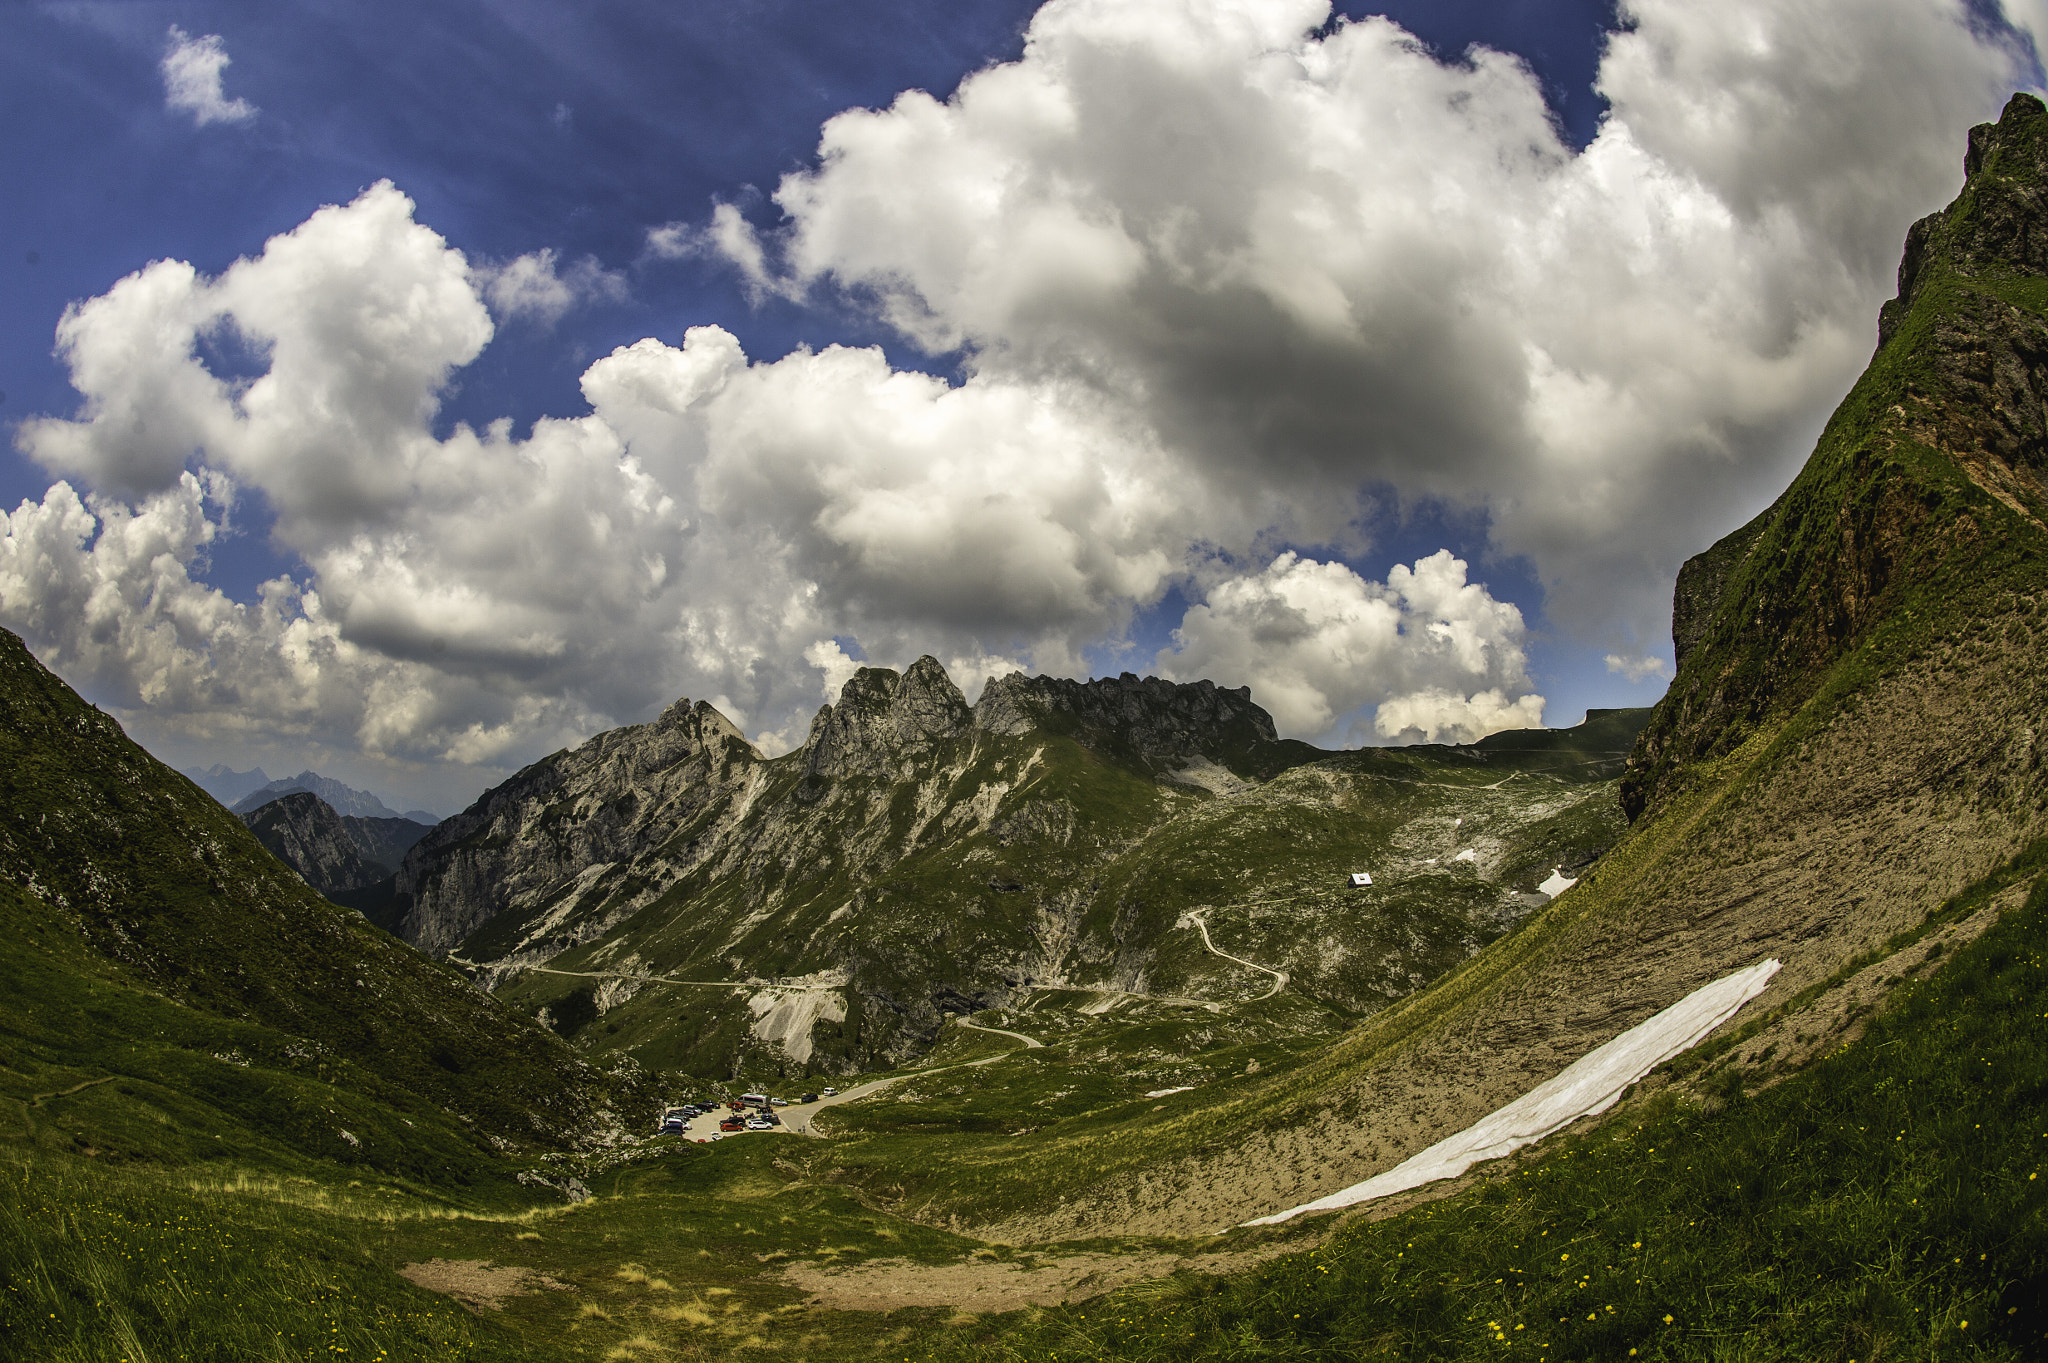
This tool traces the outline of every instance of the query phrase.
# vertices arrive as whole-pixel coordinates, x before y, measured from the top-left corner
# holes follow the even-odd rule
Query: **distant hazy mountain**
[[[230,805],[252,792],[270,784],[272,779],[259,766],[243,773],[235,771],[222,764],[216,764],[208,768],[189,767],[181,770],[181,774],[187,777],[221,803]]]
[[[438,819],[421,811],[402,816],[375,796],[308,769],[292,777],[268,782],[230,804],[231,810],[238,814],[250,813],[286,794],[302,791],[314,793],[339,815],[369,818],[413,818],[429,824],[436,823]]]

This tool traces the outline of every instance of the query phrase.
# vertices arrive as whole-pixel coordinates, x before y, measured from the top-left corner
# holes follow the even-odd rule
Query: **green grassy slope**
[[[1195,1103],[1158,1129],[1066,1149],[1064,1166],[1023,1160],[1045,1191],[1029,1209],[985,1199],[993,1233],[1031,1238],[1129,1231],[1187,1234],[1317,1197],[1372,1175],[1514,1098],[1580,1055],[1710,980],[1770,956],[1785,965],[1755,1009],[1777,1008],[1825,983],[2048,831],[2048,747],[2038,723],[2048,706],[2048,532],[2037,518],[2045,434],[2035,429],[2048,387],[2048,322],[2032,310],[2048,293],[2048,259],[1996,259],[1981,235],[1966,259],[1927,247],[1874,366],[1831,423],[1809,465],[1727,572],[1708,615],[1690,624],[1681,676],[1630,760],[1640,819],[1577,887],[1425,991],[1385,1008],[1297,1066]],[[2048,156],[2048,110],[2021,97],[1998,128],[1976,134],[1978,175],[1946,220],[1918,232],[1938,246],[2002,195],[2025,197]],[[1085,1203],[1061,1186],[1065,1170],[1087,1170]]]
[[[552,1151],[610,1123],[610,1083],[551,1036],[361,919],[321,899],[264,851],[234,816],[127,740],[118,727],[43,669],[13,635],[0,635],[0,1030],[5,1046],[0,1088],[18,1135],[34,1144],[175,1164],[262,1152],[281,1168],[320,1160],[456,1185],[510,1176],[503,1153]]]
[[[1999,123],[1973,132],[1969,181],[1950,208],[1915,225],[1901,270],[1901,297],[1886,306],[1883,344],[1833,416],[1803,471],[1772,508],[1708,552],[1680,585],[1681,661],[1677,676],[1632,758],[1623,801],[1636,814],[1680,786],[1688,764],[1731,751],[1752,733],[1830,688],[1836,701],[1887,674],[1934,641],[2007,616],[2014,598],[2040,590],[2048,541],[2048,431],[2043,421],[2041,357],[2048,352],[2048,255],[2038,226],[2048,209],[2048,110],[2035,97],[2016,94]]]

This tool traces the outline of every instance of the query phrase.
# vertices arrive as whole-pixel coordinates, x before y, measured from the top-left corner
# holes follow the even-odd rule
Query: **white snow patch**
[[[1467,848],[1457,853],[1451,860],[1459,862],[1476,862],[1476,849]]]
[[[1761,991],[1781,966],[1777,959],[1768,959],[1704,987],[1591,1052],[1548,1081],[1466,1129],[1422,1151],[1386,1172],[1323,1198],[1243,1223],[1247,1225],[1277,1224],[1302,1213],[1346,1207],[1461,1174],[1475,1163],[1500,1158],[1580,1119],[1609,1109],[1627,1088],[1661,1064],[1699,1043]]]
[[[1554,897],[1578,883],[1576,877],[1568,878],[1563,876],[1560,868],[1554,868],[1549,877],[1537,887],[1537,892]]]
[[[1183,1092],[1191,1091],[1196,1086],[1181,1086],[1146,1092],[1143,1096],[1149,1099],[1155,1099]]]

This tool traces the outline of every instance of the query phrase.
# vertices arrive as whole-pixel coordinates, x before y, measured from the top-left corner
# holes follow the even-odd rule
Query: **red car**
[[[722,1120],[719,1125],[719,1129],[723,1132],[737,1132],[745,1129],[744,1119],[738,1116],[733,1116]]]

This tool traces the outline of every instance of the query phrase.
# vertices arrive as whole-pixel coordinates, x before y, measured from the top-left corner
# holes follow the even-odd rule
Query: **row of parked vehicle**
[[[724,1132],[771,1129],[781,1124],[774,1108],[789,1106],[789,1100],[758,1093],[747,1093],[737,1100],[723,1103],[716,1101],[691,1101],[665,1111],[657,1127],[659,1134],[686,1133],[691,1118],[729,1108],[731,1114],[720,1120],[719,1129]],[[817,1103],[821,1098],[821,1092],[805,1092],[797,1101],[803,1104]],[[822,1097],[836,1097],[839,1091],[832,1086],[822,1089]]]

